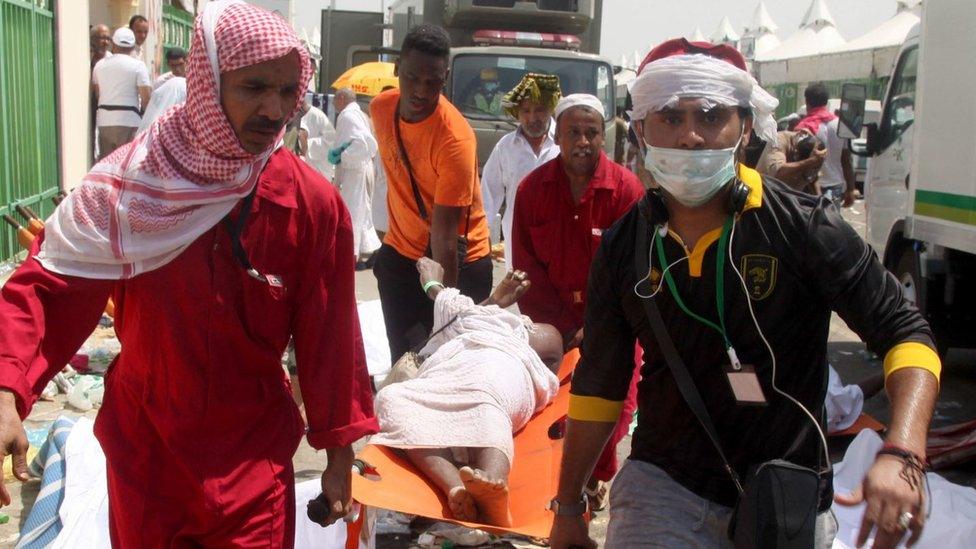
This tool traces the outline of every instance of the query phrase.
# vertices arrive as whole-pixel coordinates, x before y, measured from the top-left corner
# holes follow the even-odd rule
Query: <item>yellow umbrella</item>
[[[386,87],[398,87],[398,80],[394,73],[394,64],[386,62],[368,62],[350,68],[331,84],[334,89],[349,88],[358,94],[370,96],[378,95]]]

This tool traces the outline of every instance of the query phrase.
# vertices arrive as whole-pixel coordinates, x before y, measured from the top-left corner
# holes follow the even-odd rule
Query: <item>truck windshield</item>
[[[505,120],[509,118],[502,109],[502,97],[517,84],[525,73],[531,72],[558,75],[562,94],[585,93],[594,95],[602,101],[608,120],[614,115],[611,70],[608,64],[594,60],[550,57],[535,57],[477,54],[464,54],[454,57],[451,73],[450,97],[455,106],[468,118],[490,120]]]

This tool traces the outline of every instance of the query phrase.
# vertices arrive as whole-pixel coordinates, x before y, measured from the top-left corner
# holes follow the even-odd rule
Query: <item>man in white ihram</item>
[[[336,164],[336,174],[334,182],[340,189],[340,193],[350,213],[353,228],[354,244],[354,252],[357,256],[357,269],[365,268],[365,262],[381,245],[373,225],[371,197],[375,180],[373,157],[377,154],[378,146],[372,132],[370,121],[357,103],[355,94],[350,88],[344,88],[337,91],[334,101],[337,114],[335,147],[329,151],[329,162]]]
[[[300,136],[306,145],[302,149],[306,151],[304,157],[307,162],[331,182],[335,183],[335,168],[328,160],[329,149],[335,144],[336,131],[326,114],[306,100],[304,111],[300,123]]]
[[[486,214],[493,226],[498,212],[504,203],[506,208],[502,218],[503,235],[506,240],[505,261],[508,267],[512,267],[512,235],[514,203],[519,184],[526,175],[538,167],[559,155],[560,150],[554,139],[555,127],[552,116],[561,94],[558,76],[528,73],[503,99],[503,107],[506,113],[519,121],[518,128],[502,137],[495,146],[485,165],[482,176],[482,191]]]

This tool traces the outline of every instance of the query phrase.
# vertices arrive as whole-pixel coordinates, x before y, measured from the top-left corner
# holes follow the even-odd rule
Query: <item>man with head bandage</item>
[[[738,163],[753,127],[763,140],[775,140],[775,102],[746,71],[743,57],[733,48],[677,39],[663,43],[648,54],[631,86],[634,128],[654,187],[604,235],[590,270],[581,360],[575,372],[551,544],[556,548],[593,545],[580,511],[581,491],[627,396],[634,340],[644,348],[637,421],[630,458],[614,481],[606,547],[687,546],[731,546],[727,526],[748,524],[749,513],[733,519],[733,507],[743,508],[739,487],[753,485],[756,466],[783,459],[817,477],[821,488],[808,491],[808,545],[827,548],[833,536],[831,474],[821,429],[827,374],[826,350],[831,313],[836,311],[884,361],[893,420],[886,444],[856,495],[837,495],[838,503],[868,502],[859,545],[875,529],[875,547],[892,547],[908,529],[917,540],[925,517],[924,487],[919,481],[927,431],[938,390],[940,366],[929,327],[873,253],[827,200],[801,194]],[[684,394],[698,394],[703,407],[690,405]],[[714,425],[712,441],[704,417]]]
[[[194,547],[292,547],[294,540],[296,503],[292,459],[301,438],[329,454],[321,488],[330,505],[324,522],[334,522],[350,512],[352,442],[377,430],[356,309],[351,219],[338,193],[323,177],[280,144],[285,123],[295,115],[312,74],[308,52],[282,17],[238,0],[210,1],[198,16],[187,64],[187,102],[169,109],[147,129],[94,166],[50,218],[28,257],[0,293],[0,450],[13,456],[15,474],[24,480],[27,444],[22,424],[43,387],[62,368],[94,329],[110,295],[115,302],[115,329],[123,348],[108,371],[104,401],[93,430],[105,454],[111,545],[117,548]],[[290,337],[294,344],[308,427],[295,405],[280,359]],[[0,489],[0,503],[11,503],[6,490]]]

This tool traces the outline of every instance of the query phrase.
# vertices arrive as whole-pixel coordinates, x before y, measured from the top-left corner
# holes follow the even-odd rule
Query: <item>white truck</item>
[[[921,23],[909,35],[900,52],[885,96],[881,120],[879,124],[866,124],[868,138],[865,154],[870,157],[866,183],[867,239],[887,267],[897,276],[907,295],[930,320],[941,352],[951,347],[976,347],[976,192],[976,93],[976,65],[971,58],[976,50],[976,3],[972,0],[941,0],[925,3]],[[863,115],[863,91],[847,84],[841,108],[841,123],[852,132],[842,138],[860,134],[858,115]]]

